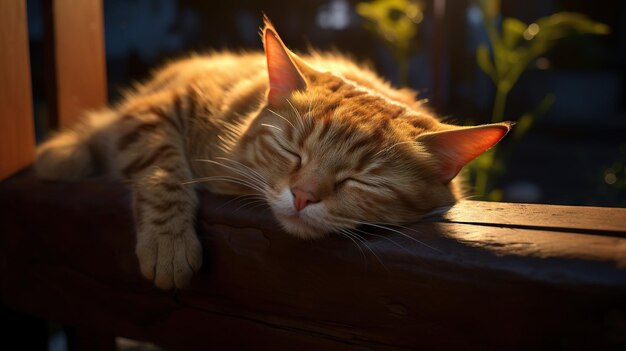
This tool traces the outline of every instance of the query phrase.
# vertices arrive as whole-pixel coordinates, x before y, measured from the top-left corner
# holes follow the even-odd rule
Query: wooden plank
[[[54,53],[56,68],[56,86],[58,122],[58,126],[68,126],[77,120],[85,110],[99,108],[105,105],[107,101],[106,68],[104,45],[104,34],[102,4],[101,0],[54,0],[52,4],[52,22],[54,30]]]
[[[365,227],[364,244],[359,248],[351,241],[335,235],[316,241],[303,241],[283,233],[267,211],[237,209],[237,204],[222,205],[233,198],[202,193],[198,228],[205,252],[203,268],[189,290],[174,293],[158,291],[140,277],[134,255],[134,236],[128,192],[121,184],[98,182],[64,183],[42,182],[29,173],[0,183],[0,282],[2,300],[15,308],[111,334],[153,341],[173,349],[200,349],[209,342],[223,348],[250,347],[272,343],[278,349],[384,349],[444,348],[497,349],[577,348],[616,349],[626,347],[626,269],[618,265],[625,260],[626,239],[613,236],[442,222],[421,223],[397,232]],[[475,203],[486,210],[500,205]]]
[[[2,140],[0,150],[0,179],[4,178],[32,162],[34,155],[34,135],[30,70],[27,27],[26,0],[13,0],[11,1],[0,1],[0,140]]]
[[[576,206],[543,205],[533,204],[499,203],[472,201],[463,201],[449,211],[445,216],[445,220],[455,223],[464,223],[488,225],[532,228],[591,233],[603,233],[609,235],[626,236],[626,208],[611,208]]]
[[[419,223],[403,228],[362,227],[358,233],[368,243],[360,248],[349,246],[337,253],[334,240],[315,242],[317,254],[331,256],[327,269],[332,269],[333,264],[332,257],[358,261],[363,249],[368,258],[360,265],[377,266],[382,261],[382,267],[407,272],[412,269],[421,270],[421,261],[435,261],[461,267],[470,267],[527,276],[530,280],[543,281],[556,280],[572,284],[618,286],[626,289],[626,238],[612,236],[528,229],[517,227],[487,226],[459,223]],[[222,204],[229,199],[213,196],[204,196],[200,226],[214,237],[222,227],[227,228],[235,223],[242,228],[252,228],[248,231],[237,231],[238,237],[223,238],[240,256],[245,254],[254,256],[258,264],[271,259],[272,251],[279,244],[272,241],[276,225],[269,210],[257,210],[252,213],[235,211],[240,205]],[[299,252],[308,248],[312,243],[288,237],[277,241],[287,241]],[[497,203],[475,202],[487,212],[493,212],[501,206]],[[315,264],[322,264],[322,260],[318,258]],[[459,276],[450,276],[450,279],[459,279]],[[306,258],[290,257],[294,260]]]

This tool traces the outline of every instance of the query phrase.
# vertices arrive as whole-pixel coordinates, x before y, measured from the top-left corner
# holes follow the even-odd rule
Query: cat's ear
[[[279,106],[285,103],[285,99],[293,92],[297,90],[302,90],[306,88],[306,81],[299,69],[294,60],[293,54],[283,43],[273,26],[267,18],[265,18],[265,26],[263,30],[263,41],[267,62],[267,66],[269,78],[268,105],[273,106]]]
[[[424,134],[418,137],[418,142],[425,146],[430,153],[433,154],[436,160],[439,164],[438,177],[441,182],[445,184],[451,181],[460,171],[466,164],[495,145],[507,134],[513,124],[505,122],[505,123],[490,124],[472,127],[462,127]]]

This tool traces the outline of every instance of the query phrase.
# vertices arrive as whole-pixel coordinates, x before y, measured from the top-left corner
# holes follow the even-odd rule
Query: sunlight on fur
[[[392,87],[370,70],[338,54],[314,53],[296,56],[284,44],[268,20],[262,32],[265,53],[237,53],[225,52],[194,56],[171,63],[156,71],[151,79],[127,92],[123,100],[109,108],[88,113],[81,123],[54,136],[39,147],[35,168],[42,178],[75,180],[101,169],[131,184],[137,236],[137,254],[142,274],[163,289],[184,288],[201,265],[201,247],[193,228],[198,200],[195,188],[204,187],[215,193],[250,196],[249,201],[266,202],[286,232],[304,239],[315,239],[335,232],[359,244],[360,225],[367,224],[398,232],[393,227],[418,221],[425,216],[452,206],[461,195],[455,177],[464,165],[497,143],[510,129],[507,123],[470,127],[459,127],[440,122],[411,91]]]

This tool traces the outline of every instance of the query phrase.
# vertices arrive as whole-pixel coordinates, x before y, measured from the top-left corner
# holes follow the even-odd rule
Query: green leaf
[[[496,83],[498,79],[496,71],[491,61],[488,48],[485,44],[480,44],[476,51],[476,56],[477,62],[480,68],[491,78],[494,83]]]
[[[506,18],[503,20],[502,27],[503,34],[502,36],[504,44],[507,48],[511,49],[515,47],[519,41],[523,38],[525,30],[527,29],[527,25],[521,21],[517,19],[513,18]]]
[[[423,5],[421,1],[415,0],[377,0],[370,2],[364,2],[356,4],[356,11],[365,21],[365,27],[385,42],[394,52],[396,56],[403,57],[408,55],[412,49],[412,40],[417,35],[418,29],[418,24],[423,20]]]
[[[493,120],[501,120],[505,107],[507,95],[527,68],[530,63],[550,49],[560,39],[571,35],[590,34],[607,34],[611,29],[604,24],[596,22],[581,14],[562,12],[540,19],[528,26],[521,21],[513,18],[504,18],[501,29],[497,29],[497,20],[500,15],[500,0],[478,0],[483,14],[483,21],[489,37],[489,45],[492,49],[491,55],[486,44],[480,44],[476,51],[477,64],[493,81],[497,89],[493,115]],[[497,189],[492,190],[494,183],[493,179],[506,171],[505,156],[511,153],[511,148],[532,126],[535,121],[549,109],[555,100],[554,96],[550,94],[532,111],[522,115],[512,133],[512,142],[495,147],[481,155],[467,166],[473,176],[476,194],[492,200],[500,200],[503,194]]]
[[[610,33],[610,28],[606,25],[602,23],[594,21],[582,14],[569,12],[560,12],[550,16],[541,18],[535,22],[540,27],[540,31],[537,36],[537,39],[554,41],[571,35],[591,34],[598,35],[604,35]]]
[[[538,106],[531,111],[526,113],[519,118],[513,129],[512,138],[517,141],[522,138],[540,116],[545,114],[555,101],[555,96],[552,94],[548,94],[542,100]]]

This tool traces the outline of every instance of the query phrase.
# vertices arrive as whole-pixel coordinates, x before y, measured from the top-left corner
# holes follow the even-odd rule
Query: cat
[[[371,71],[338,54],[296,55],[285,46],[272,24],[266,18],[262,34],[265,53],[237,53],[225,52],[193,56],[173,62],[155,72],[149,81],[135,86],[117,105],[88,113],[74,126],[58,133],[38,147],[34,168],[41,178],[55,180],[76,180],[96,172],[100,164],[109,173],[131,185],[137,237],[136,253],[142,275],[161,289],[185,288],[202,263],[201,246],[194,229],[195,215],[198,203],[195,187],[204,187],[215,193],[263,197],[286,232],[305,239],[313,239],[368,223],[403,224],[417,221],[432,210],[452,206],[460,195],[454,179],[464,165],[496,144],[510,129],[509,123],[464,127],[441,123],[410,90],[394,88]]]

